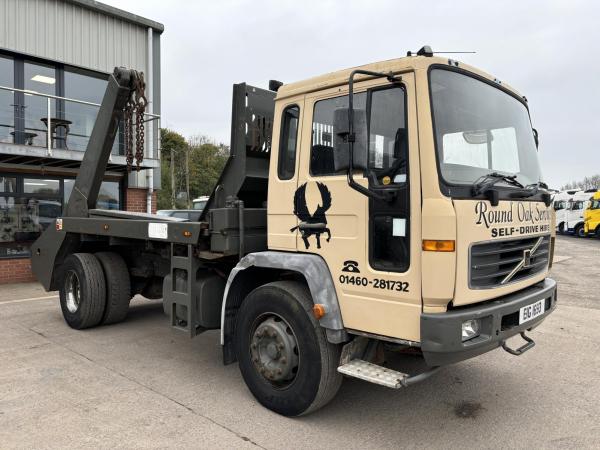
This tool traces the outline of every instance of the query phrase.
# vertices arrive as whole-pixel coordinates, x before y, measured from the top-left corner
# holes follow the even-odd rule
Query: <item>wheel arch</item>
[[[578,236],[578,231],[581,229],[585,230],[585,223],[582,219],[581,221],[579,221],[574,225],[573,230],[574,235]]]
[[[326,330],[328,340],[333,343],[339,343],[347,340],[335,287],[328,266],[320,256],[311,254],[298,254],[274,251],[250,253],[243,258],[230,273],[227,281],[223,297],[221,317],[221,344],[223,348],[224,363],[228,364],[236,361],[234,346],[235,326],[238,311],[243,301],[250,292],[260,286],[269,282],[284,279],[295,279],[306,284],[310,291],[313,302],[324,305],[326,313],[319,321],[320,325]]]

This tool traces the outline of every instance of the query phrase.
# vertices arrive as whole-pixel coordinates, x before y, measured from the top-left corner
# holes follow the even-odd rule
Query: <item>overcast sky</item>
[[[244,81],[266,89],[269,78],[289,82],[348,67],[404,56],[407,50],[416,50],[426,43],[439,51],[477,51],[473,54],[456,55],[457,59],[476,66],[509,83],[528,97],[533,124],[540,133],[540,153],[545,180],[553,187],[600,172],[600,146],[595,137],[600,131],[600,2],[571,0],[551,1],[414,1],[284,1],[101,0],[106,3],[165,24],[162,39],[162,124],[185,135],[203,134],[229,144],[232,83]]]

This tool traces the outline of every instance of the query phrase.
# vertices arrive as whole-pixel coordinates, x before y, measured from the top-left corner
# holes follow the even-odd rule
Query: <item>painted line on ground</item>
[[[0,301],[0,305],[9,304],[28,302],[52,299],[57,299],[60,297],[57,295],[51,295],[53,296],[49,296],[37,297],[20,299],[1,302]]]

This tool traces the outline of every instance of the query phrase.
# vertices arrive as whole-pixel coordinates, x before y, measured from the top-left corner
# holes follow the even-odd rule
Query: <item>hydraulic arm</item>
[[[130,102],[133,93],[143,89],[143,77],[138,71],[122,68],[115,68],[114,73],[110,76],[108,84],[87,148],[66,209],[65,217],[87,217],[89,210],[95,208],[96,201],[119,125],[119,121],[123,116],[123,111]],[[128,147],[128,152],[132,151]]]
[[[120,121],[123,116],[124,109],[130,105],[133,94],[143,88],[143,75],[136,71],[123,68],[116,68],[109,78],[108,83],[89,142],[65,212],[64,217],[88,217],[90,209],[95,207],[99,191]],[[60,231],[57,226],[49,226],[32,246],[32,269],[46,290],[56,289],[57,273],[64,259],[78,243],[78,237]],[[132,152],[129,147],[127,151]]]

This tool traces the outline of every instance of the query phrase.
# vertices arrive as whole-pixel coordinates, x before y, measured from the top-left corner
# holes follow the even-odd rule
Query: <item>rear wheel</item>
[[[104,275],[99,261],[94,255],[85,253],[75,253],[66,259],[63,267],[64,271],[63,281],[59,292],[61,308],[64,318],[68,325],[75,329],[83,329],[98,325],[104,316],[106,289]]]
[[[575,236],[582,238],[586,237],[585,229],[583,224],[579,224],[575,227],[574,232]]]
[[[561,222],[558,227],[558,233],[562,235],[563,234],[565,234],[565,226],[564,222]]]
[[[103,324],[112,324],[124,320],[128,312],[131,295],[131,284],[127,265],[124,260],[119,254],[112,252],[100,252],[95,254],[101,264],[104,273],[106,285],[106,305],[102,321]]]
[[[337,371],[341,347],[328,342],[324,331],[312,314],[313,303],[308,288],[302,284],[290,281],[280,281],[267,284],[252,291],[244,301],[238,313],[236,332],[236,349],[241,373],[250,391],[262,405],[282,415],[295,416],[309,413],[322,407],[332,399],[341,385],[342,377]]]

